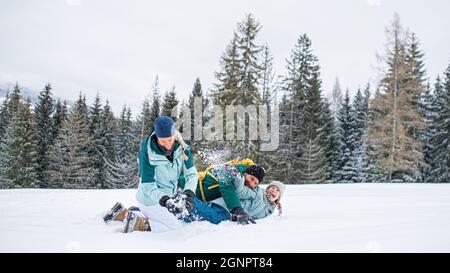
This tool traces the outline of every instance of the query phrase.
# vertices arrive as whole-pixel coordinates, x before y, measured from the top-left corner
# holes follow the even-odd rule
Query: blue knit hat
[[[159,116],[159,117],[155,119],[155,133],[157,137],[161,138],[165,138],[169,137],[174,136],[175,132],[175,123],[170,117],[164,116]]]

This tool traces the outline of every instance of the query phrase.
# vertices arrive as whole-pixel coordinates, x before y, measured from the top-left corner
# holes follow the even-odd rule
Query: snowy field
[[[227,222],[216,225],[203,222],[188,224],[181,230],[165,233],[137,232],[126,234],[120,232],[122,223],[105,225],[101,219],[104,212],[118,200],[128,206],[134,204],[135,190],[0,190],[0,252],[450,252],[450,184],[341,184],[339,185],[308,185],[288,186],[283,202],[283,216],[274,216],[258,221],[257,225],[239,226],[232,222]]]

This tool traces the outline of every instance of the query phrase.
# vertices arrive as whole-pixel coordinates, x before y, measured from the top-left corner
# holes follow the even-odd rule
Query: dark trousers
[[[195,196],[194,203],[194,208],[191,213],[191,214],[181,219],[185,222],[189,223],[195,221],[207,221],[214,224],[218,224],[223,221],[230,220],[231,216],[227,209],[223,208],[223,207],[213,203],[206,203],[196,197]]]

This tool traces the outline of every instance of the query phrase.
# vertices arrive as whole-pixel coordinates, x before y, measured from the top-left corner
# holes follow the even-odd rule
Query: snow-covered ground
[[[0,252],[450,252],[450,184],[341,184],[337,185],[288,185],[283,202],[283,215],[279,217],[274,215],[259,221],[256,225],[240,226],[231,221],[215,225],[204,222],[188,224],[181,230],[164,233],[138,232],[124,234],[120,232],[122,224],[118,223],[107,225],[101,219],[104,212],[118,200],[128,206],[134,204],[134,190],[0,190]]]

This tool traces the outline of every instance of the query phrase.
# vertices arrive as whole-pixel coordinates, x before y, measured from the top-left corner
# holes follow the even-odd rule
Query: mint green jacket
[[[270,215],[274,212],[276,206],[275,203],[271,203],[268,199],[264,189],[258,185],[256,188],[252,189],[244,185],[244,179],[235,178],[234,182],[234,186],[242,207],[249,215],[256,219],[261,219],[266,217]]]
[[[185,179],[183,190],[189,189],[195,192],[198,183],[197,170],[196,170],[189,146],[186,146],[184,151],[188,158],[185,162],[182,157],[182,146],[175,142],[175,147],[173,155],[173,162],[167,159],[156,143],[156,137],[153,133],[143,141],[141,147],[138,158],[139,164],[139,175],[140,179],[136,197],[138,202],[148,206],[158,205],[162,196],[166,196],[172,197],[177,193],[179,177],[183,175]]]

